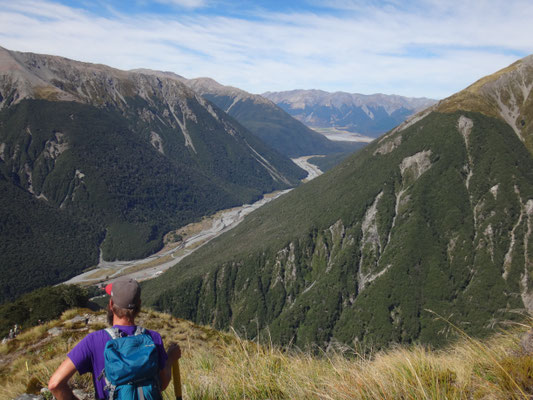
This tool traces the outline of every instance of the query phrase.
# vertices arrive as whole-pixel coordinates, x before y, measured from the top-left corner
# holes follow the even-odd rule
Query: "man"
[[[105,330],[99,330],[88,335],[81,341],[68,353],[67,357],[50,378],[49,389],[58,400],[69,399],[76,399],[67,383],[77,370],[81,374],[92,372],[96,399],[107,399],[107,393],[104,389],[105,379],[99,377],[105,365],[104,358],[104,351],[106,343],[112,338]],[[108,323],[126,335],[133,335],[136,330],[135,319],[140,311],[141,304],[139,283],[132,279],[122,279],[106,286],[106,292],[111,296],[108,306]],[[170,344],[167,353],[163,345],[161,336],[156,331],[146,330],[154,342],[158,353],[159,375],[162,392],[168,385],[171,378],[171,366],[182,355],[179,346],[174,343]]]

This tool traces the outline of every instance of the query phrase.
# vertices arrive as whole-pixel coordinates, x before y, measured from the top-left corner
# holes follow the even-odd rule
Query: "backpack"
[[[152,338],[143,328],[138,326],[133,336],[121,336],[121,332],[116,328],[108,328],[104,330],[112,337],[106,344],[104,352],[105,366],[100,377],[104,376],[110,400],[162,400],[160,388],[159,376],[158,353]]]

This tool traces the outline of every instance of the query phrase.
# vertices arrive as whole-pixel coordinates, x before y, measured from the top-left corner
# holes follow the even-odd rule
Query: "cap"
[[[129,279],[118,280],[112,283],[108,284],[105,288],[106,293],[110,295],[112,299],[114,304],[121,308],[128,309],[134,309],[140,300],[141,289],[137,281],[131,278]]]

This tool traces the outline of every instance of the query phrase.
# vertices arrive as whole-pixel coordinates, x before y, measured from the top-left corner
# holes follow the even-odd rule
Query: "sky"
[[[147,68],[174,72],[187,78],[210,77],[225,85],[235,86],[252,93],[301,89],[316,89],[367,94],[380,93],[440,99],[459,91],[483,76],[490,74],[533,52],[533,1],[529,0],[277,0],[238,1],[234,0],[41,0],[0,0],[0,46],[12,50],[57,55],[81,61],[105,64],[120,69]]]

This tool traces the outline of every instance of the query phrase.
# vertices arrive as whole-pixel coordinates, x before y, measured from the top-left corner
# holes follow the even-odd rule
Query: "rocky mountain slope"
[[[269,92],[262,94],[294,117],[310,127],[321,128],[335,128],[370,136],[376,137],[400,124],[407,118],[416,112],[435,104],[435,100],[424,98],[411,98],[395,95],[376,94],[370,95],[354,94],[342,92],[331,93],[319,90],[294,90],[282,92]]]
[[[295,119],[269,100],[259,95],[254,95],[236,88],[222,85],[209,78],[183,79],[184,83],[205,98],[215,104],[238,121],[267,144],[281,153],[290,157],[296,157],[308,155],[352,152],[364,146],[360,143],[338,142],[332,142]]]
[[[277,343],[327,347],[336,342],[359,343],[378,348],[396,342],[441,344],[447,341],[451,324],[435,318],[435,312],[473,335],[487,334],[502,321],[520,319],[520,313],[533,311],[533,153],[530,144],[530,120],[533,79],[533,57],[528,57],[408,120],[325,174],[250,215],[240,226],[206,246],[156,280],[147,283],[145,290],[151,303],[176,315],[221,327],[231,326],[249,336],[268,334]]]
[[[267,146],[230,117],[174,78],[119,70],[105,66],[77,62],[59,57],[10,51],[0,48],[0,187],[4,193],[0,209],[2,272],[0,301],[40,285],[55,283],[98,262],[98,248],[103,238],[102,255],[105,259],[137,258],[159,249],[163,233],[217,210],[253,201],[264,193],[297,185],[305,173],[287,158]],[[80,228],[80,233],[63,239],[73,229],[61,230],[66,223]],[[27,277],[23,283],[13,277],[14,271]],[[37,279],[45,270],[47,278],[43,281]],[[58,219],[58,225],[48,222]],[[70,247],[71,240],[79,244]]]

